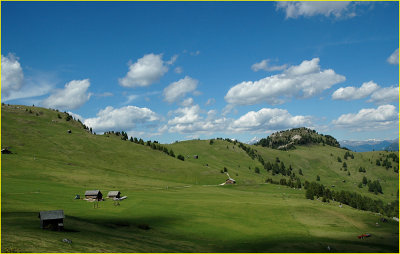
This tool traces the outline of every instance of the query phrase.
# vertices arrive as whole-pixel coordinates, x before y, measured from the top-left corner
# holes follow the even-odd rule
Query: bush
[[[255,167],[255,173],[260,174],[260,169],[257,167]]]
[[[184,156],[180,154],[176,157],[179,159],[183,161],[185,160]]]

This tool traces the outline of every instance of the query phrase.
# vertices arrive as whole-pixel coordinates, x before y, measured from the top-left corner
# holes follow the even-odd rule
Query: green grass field
[[[125,141],[113,135],[92,135],[86,131],[75,121],[65,121],[63,113],[35,107],[15,106],[2,106],[2,147],[9,147],[13,154],[2,155],[2,252],[329,252],[327,246],[331,247],[331,252],[398,252],[398,223],[390,219],[384,223],[380,222],[381,215],[354,209],[344,205],[341,209],[336,202],[325,203],[305,199],[305,191],[278,185],[264,184],[266,177],[282,178],[265,171],[257,160],[253,160],[236,145],[218,140],[211,146],[208,141],[189,141],[165,145],[187,158],[182,161],[144,146]],[[374,161],[380,153],[354,153],[356,158],[348,163],[350,170],[364,164],[369,178],[381,178],[384,194],[375,195],[354,186],[362,177],[361,173],[351,171],[351,176],[347,176],[337,166],[336,158],[345,150],[324,146],[304,147],[288,152],[256,147],[265,160],[279,158],[296,169],[301,167],[304,173],[302,180],[313,179],[316,173],[320,174],[322,183],[328,185],[335,184],[337,189],[353,190],[369,196],[390,202],[395,199],[398,188],[398,175],[389,170],[371,165],[368,160]],[[76,194],[84,195],[85,190],[100,189],[105,196],[109,190],[118,190],[129,197],[117,206],[110,199],[99,203],[99,208],[94,208],[94,204],[83,200],[73,200]],[[66,216],[64,223],[66,231],[60,232],[40,229],[38,211],[63,209]],[[227,166],[229,174],[238,182],[233,186],[218,186],[228,177],[219,171]],[[362,240],[356,237],[363,233],[370,233],[372,237]],[[72,240],[72,245],[61,241],[65,238]],[[254,172],[255,167],[262,169],[260,175]],[[194,159],[192,155],[199,155],[199,159]]]

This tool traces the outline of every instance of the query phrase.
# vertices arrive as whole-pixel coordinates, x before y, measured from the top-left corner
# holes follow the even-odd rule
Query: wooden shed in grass
[[[102,198],[102,192],[101,194],[100,190],[89,190],[85,192],[85,198],[90,199],[94,199],[101,200]]]
[[[107,195],[107,198],[120,198],[121,193],[119,192],[121,191],[109,191]]]
[[[234,179],[230,178],[228,178],[225,183],[226,184],[236,184],[236,181]]]
[[[47,228],[51,228],[55,230],[62,230],[64,226],[63,222],[64,218],[64,214],[63,210],[51,210],[49,211],[40,211],[38,216],[41,222],[41,228],[43,229]]]

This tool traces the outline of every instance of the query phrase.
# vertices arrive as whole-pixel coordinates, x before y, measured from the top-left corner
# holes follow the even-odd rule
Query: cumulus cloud
[[[372,108],[362,109],[356,114],[351,113],[342,115],[337,119],[332,121],[333,124],[340,128],[344,128],[349,129],[352,131],[382,130],[393,128],[398,128],[398,112],[395,106],[391,105],[383,105],[376,108]]]
[[[368,102],[372,102],[376,104],[385,104],[397,101],[399,94],[399,86],[385,87],[383,88],[378,85],[372,81],[363,83],[364,84],[360,88],[352,87],[353,86],[347,87],[342,87],[336,90],[332,95],[332,99],[337,100],[353,100],[365,98],[371,96]]]
[[[364,98],[370,95],[380,87],[375,83],[373,81],[369,81],[362,84],[363,85],[359,88],[353,87],[352,86],[346,87],[342,87],[336,90],[332,95],[332,99],[337,100],[352,100]]]
[[[186,77],[170,84],[169,86],[165,88],[163,93],[165,101],[169,102],[170,103],[175,102],[179,99],[185,96],[187,93],[194,92],[197,87],[198,83],[198,81],[188,76],[186,76]]]
[[[169,132],[194,135],[206,134],[209,135],[216,132],[226,131],[235,132],[249,132],[253,133],[260,132],[264,133],[268,131],[305,126],[309,126],[312,124],[310,116],[303,116],[299,115],[295,116],[291,115],[287,110],[274,108],[264,108],[256,112],[252,111],[249,112],[237,119],[227,118],[223,116],[219,116],[216,110],[205,111],[200,109],[199,105],[192,105],[194,106],[179,108],[172,112],[174,115],[163,128],[164,131],[168,130]]]
[[[309,61],[303,61],[300,65],[291,67],[284,71],[283,73],[267,77],[257,81],[246,81],[238,84],[231,88],[226,95],[225,99],[228,103],[238,105],[251,105],[263,102],[266,102],[270,104],[279,104],[284,102],[284,98],[289,98],[294,96],[302,98],[308,98],[318,94],[336,84],[344,81],[346,77],[336,74],[333,69],[321,70],[319,63],[319,58],[315,58]]]
[[[114,108],[111,105],[102,110],[97,113],[97,117],[85,119],[84,124],[93,128],[94,131],[99,132],[103,132],[112,130],[117,131],[125,131],[132,130],[139,124],[145,124],[158,121],[160,118],[156,113],[147,108],[142,108],[134,106],[127,106],[120,108]]]
[[[70,82],[65,85],[64,89],[58,90],[52,94],[46,99],[41,102],[41,106],[42,105],[49,108],[66,109],[76,109],[82,106],[85,102],[89,100],[91,94],[87,93],[88,88],[90,87],[90,82],[88,78],[83,80],[74,80]]]
[[[236,131],[248,131],[255,132],[260,131],[264,132],[270,130],[274,130],[306,126],[311,125],[311,117],[307,116],[292,116],[288,111],[284,109],[272,108],[264,108],[256,112],[251,111],[242,116],[231,124],[230,129]]]
[[[188,134],[193,135],[205,134],[209,135],[215,132],[225,130],[228,125],[228,119],[224,118],[218,118],[216,110],[210,110],[207,112],[203,110],[197,105],[193,105],[191,106],[179,108],[171,113],[175,116],[168,121],[167,125],[163,127],[163,131],[168,131],[172,133]]]
[[[182,101],[181,105],[185,107],[187,107],[193,105],[194,101],[193,98],[190,97]]]
[[[172,119],[168,121],[169,126],[170,125],[183,124],[189,124],[195,122],[196,122],[201,119],[200,114],[199,116],[200,111],[200,107],[196,105],[189,107],[179,108],[173,112],[178,115]]]
[[[318,15],[322,15],[326,17],[343,18],[350,18],[356,16],[354,9],[355,4],[351,5],[351,2],[342,1],[338,2],[323,2],[305,1],[300,2],[278,2],[276,6],[277,11],[283,9],[286,15],[286,19],[293,18],[297,18],[301,16],[310,17]]]
[[[388,87],[382,88],[374,92],[371,96],[369,102],[372,102],[378,104],[384,104],[398,101],[399,97],[399,88],[397,85],[396,87],[392,86],[393,87]]]
[[[260,70],[269,71],[276,71],[283,70],[287,68],[287,66],[286,64],[278,66],[270,65],[270,59],[265,59],[261,61],[261,62],[253,64],[251,67],[252,70],[256,72]]]
[[[18,91],[22,88],[24,76],[22,68],[18,60],[19,60],[15,55],[10,53],[6,56],[1,55],[1,87],[2,97],[6,98],[9,97],[12,92]]]
[[[399,63],[399,49],[397,49],[388,57],[387,62],[391,64],[398,65]]]
[[[125,77],[119,79],[120,86],[129,87],[145,87],[159,81],[160,79],[168,70],[167,64],[162,60],[162,54],[156,55],[152,54],[145,55],[134,63],[129,65],[129,70]],[[174,61],[173,57],[169,62],[174,62],[176,59]]]

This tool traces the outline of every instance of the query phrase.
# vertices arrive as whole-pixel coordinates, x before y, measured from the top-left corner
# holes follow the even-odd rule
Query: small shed
[[[1,150],[1,154],[12,154],[12,153],[8,148],[7,146],[6,148],[2,149]]]
[[[109,191],[108,195],[107,193],[107,198],[120,198],[121,193],[119,192],[121,191]]]
[[[228,178],[225,183],[226,184],[235,184],[236,182],[234,179],[230,178]]]
[[[90,199],[94,199],[101,200],[102,198],[102,192],[101,194],[100,190],[89,190],[85,192],[85,198]]]
[[[200,157],[197,155],[192,156],[195,158],[193,159],[198,159]]]
[[[63,210],[51,210],[49,211],[40,211],[38,217],[41,221],[41,228],[43,229],[47,228],[51,228],[55,230],[62,230],[64,226],[63,222],[64,218],[64,214]]]

